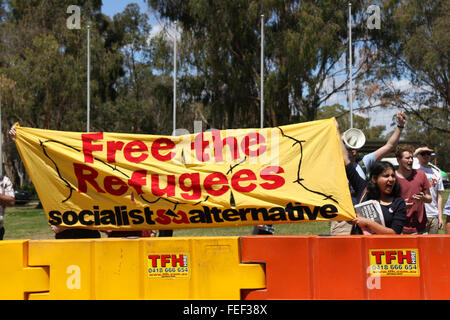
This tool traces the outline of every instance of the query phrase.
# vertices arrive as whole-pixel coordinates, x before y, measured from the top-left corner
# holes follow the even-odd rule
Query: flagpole
[[[260,70],[261,76],[261,93],[260,104],[261,102],[260,111],[260,125],[262,129],[264,126],[264,15],[261,15],[261,66],[261,72]]]
[[[91,131],[90,130],[90,27],[88,24],[87,35],[87,132]]]
[[[349,26],[348,24],[349,32],[349,97],[350,117],[350,128],[353,128],[353,108],[352,103],[353,99],[352,76],[352,29],[351,8],[351,4],[349,1]]]
[[[173,97],[173,135],[175,135],[176,127],[176,104],[177,98],[176,94],[177,86],[177,39],[177,23],[175,23],[174,42],[174,55],[173,59],[174,65],[173,86],[174,86]]]
[[[0,176],[4,175],[3,174],[3,164],[2,147],[2,119],[1,115],[2,107],[2,96],[1,87],[0,90]]]

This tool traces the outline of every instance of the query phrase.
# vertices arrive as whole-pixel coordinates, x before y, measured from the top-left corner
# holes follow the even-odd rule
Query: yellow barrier
[[[29,293],[34,292],[44,292],[49,290],[49,271],[47,267],[28,267],[28,246],[29,242],[24,240],[25,241],[0,241],[0,272],[1,276],[0,287],[0,300],[10,299],[13,300],[26,299]]]
[[[67,240],[28,241],[28,266],[47,266],[50,276],[46,287],[30,290],[26,288],[30,293],[24,298],[33,299],[156,299],[205,299],[212,300],[216,299],[237,300],[241,299],[241,289],[265,289],[265,273],[263,264],[242,264],[240,260],[239,237],[228,237],[218,238],[127,239]],[[12,299],[21,299],[17,293],[11,291],[14,286],[14,281],[21,277],[21,269],[6,262],[0,268],[2,273],[10,267],[17,275],[15,280],[5,279],[7,283],[3,283],[3,294]],[[8,252],[3,251],[3,257],[18,255],[18,246]],[[4,241],[4,247],[8,247],[8,241]],[[15,291],[21,291],[17,287]],[[20,280],[26,282],[25,278]]]

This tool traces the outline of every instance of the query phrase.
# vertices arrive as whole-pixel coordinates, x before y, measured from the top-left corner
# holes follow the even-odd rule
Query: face
[[[417,158],[418,158],[420,163],[423,164],[423,163],[428,164],[426,163],[430,162],[431,154],[431,152],[425,151],[418,154],[417,153]]]
[[[348,155],[348,156],[350,160],[354,160],[356,158],[357,150],[355,149],[348,149],[347,147]]]
[[[391,168],[389,167],[378,176],[372,178],[372,181],[377,184],[379,189],[381,193],[388,195],[390,195],[392,192],[394,188],[396,180],[395,171]]]
[[[412,169],[413,159],[413,155],[412,153],[408,151],[404,151],[402,154],[402,158],[398,159],[399,164],[399,168],[401,168],[407,171],[411,171]]]

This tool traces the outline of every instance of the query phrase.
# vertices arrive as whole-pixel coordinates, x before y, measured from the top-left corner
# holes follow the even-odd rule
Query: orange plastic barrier
[[[311,296],[311,276],[313,272],[310,262],[310,246],[313,238],[309,237],[302,237],[286,236],[282,237],[262,236],[241,237],[241,250],[242,262],[248,262],[257,261],[260,263],[265,263],[266,277],[266,289],[259,290],[243,291],[243,298],[255,300],[272,299],[309,299]]]
[[[266,288],[259,290],[247,290],[243,292],[243,298],[248,300],[275,299],[354,299],[358,300],[367,299],[375,300],[380,299],[450,299],[450,236],[435,235],[403,236],[337,236],[331,237],[309,236],[249,236],[241,238],[242,262],[266,263]]]

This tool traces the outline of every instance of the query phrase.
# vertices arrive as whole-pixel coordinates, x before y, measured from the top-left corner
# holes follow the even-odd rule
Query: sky
[[[128,0],[103,0],[102,11],[103,14],[107,15],[112,18],[116,14],[121,12],[125,9],[128,4],[135,3],[140,7],[142,13],[146,13],[149,17],[150,24],[152,28],[150,37],[160,32],[163,27],[161,24],[162,22],[157,20],[151,12],[149,12],[148,4],[143,1],[145,0],[134,0],[136,1]]]
[[[127,5],[131,3],[135,3],[139,5],[139,6],[143,12],[147,12],[148,8],[148,5],[142,0],[137,0],[133,1],[129,0],[103,0],[102,10],[102,14],[103,13],[111,17],[111,18],[116,14],[123,11]]]

